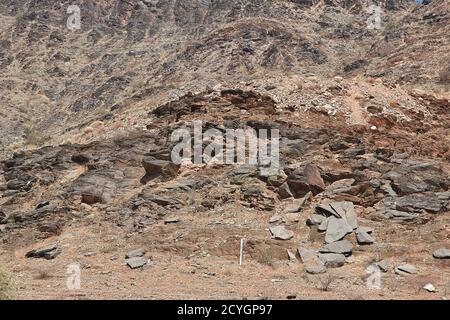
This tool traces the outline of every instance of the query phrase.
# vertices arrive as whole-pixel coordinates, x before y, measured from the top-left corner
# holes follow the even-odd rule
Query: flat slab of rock
[[[381,270],[381,271],[385,272],[389,271],[390,266],[388,261],[387,260],[383,260],[375,263]]]
[[[285,228],[284,226],[274,226],[276,227],[272,227],[269,229],[273,237],[274,238],[280,240],[287,240],[291,239],[294,235],[294,232]]]
[[[374,240],[372,236],[368,233],[361,231],[358,230],[356,233],[356,236],[358,244],[363,245],[369,245],[374,243]]]
[[[32,250],[26,253],[26,257],[29,258],[44,258],[48,260],[50,260],[56,258],[62,251],[62,250],[58,245],[54,244],[38,249]]]
[[[341,218],[336,218],[335,216],[331,216],[328,221],[325,238],[326,243],[330,243],[338,241],[344,238],[347,234],[352,233],[353,229],[351,226],[349,226],[346,220]]]
[[[171,218],[166,218],[164,221],[165,224],[173,224],[177,223],[181,221],[180,218],[176,217],[169,217]]]
[[[310,192],[303,197],[299,199],[296,199],[290,204],[286,207],[286,212],[291,213],[295,213],[300,212],[300,211],[308,200],[310,200],[312,197],[313,196],[311,192]]]
[[[433,256],[434,258],[439,259],[450,259],[450,249],[442,248],[435,251],[434,250]]]
[[[395,273],[399,274],[400,275],[405,275],[416,274],[418,273],[418,269],[413,265],[409,264],[404,264],[397,266],[395,269]]]
[[[340,202],[335,202],[327,204],[319,204],[316,208],[316,212],[323,215],[328,216],[332,216],[346,220],[347,224],[352,228],[352,230],[357,228],[357,218],[353,203],[348,201],[342,201]]]
[[[129,252],[125,255],[125,258],[128,259],[138,257],[142,257],[144,256],[146,252],[145,249],[140,248],[140,249],[133,250]]]
[[[318,255],[316,251],[300,246],[297,249],[297,251],[301,261],[304,263],[308,262],[309,261],[314,261],[316,260]]]
[[[325,267],[330,268],[337,268],[343,266],[345,263],[345,257],[343,254],[335,253],[320,253],[319,256],[320,261],[324,264]]]
[[[321,253],[338,253],[346,255],[351,255],[353,247],[352,243],[350,241],[346,240],[342,240],[340,241],[335,242],[328,244],[327,244],[318,251]]]
[[[147,264],[147,260],[145,258],[141,257],[136,257],[125,260],[127,264],[131,269],[135,269],[140,268],[146,265]]]

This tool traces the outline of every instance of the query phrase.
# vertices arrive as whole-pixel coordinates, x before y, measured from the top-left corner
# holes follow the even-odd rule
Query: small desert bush
[[[48,138],[43,135],[34,128],[32,127],[26,127],[24,130],[23,137],[26,144],[29,145],[39,146],[43,145]]]
[[[5,300],[9,299],[9,294],[11,289],[12,283],[10,275],[0,267],[0,300]]]
[[[258,263],[269,266],[273,268],[275,267],[275,265],[274,258],[272,253],[269,249],[261,252],[261,255],[257,258]]]
[[[332,286],[335,281],[337,278],[335,275],[328,273],[327,274],[321,275],[318,277],[318,281],[316,285],[317,288],[322,291],[330,291],[332,290]]]

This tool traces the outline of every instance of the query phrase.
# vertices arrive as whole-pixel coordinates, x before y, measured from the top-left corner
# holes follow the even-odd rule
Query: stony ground
[[[135,7],[103,0],[90,9],[81,33],[60,32],[63,18],[54,19],[64,3],[23,1],[24,6],[0,4],[0,51],[2,103],[2,142],[0,172],[0,265],[14,283],[8,294],[17,299],[362,299],[448,299],[450,291],[450,98],[445,77],[441,76],[448,57],[448,1],[435,1],[420,7],[407,2],[385,3],[389,28],[369,33],[357,0],[334,6],[298,1],[263,1],[258,5],[232,4],[218,1],[213,5],[182,5],[177,1],[167,1],[153,8],[149,1],[139,1]],[[203,132],[213,128],[222,137],[227,129],[280,130],[280,169],[265,177],[263,164],[173,164],[169,159],[175,143],[169,139],[176,129],[191,129],[192,121],[203,121]],[[67,281],[74,264],[81,270],[81,290],[68,290]],[[43,69],[49,57],[59,60],[57,69]],[[367,283],[379,274],[380,289],[369,288]],[[171,13],[158,29],[152,19]],[[23,42],[20,51],[10,39],[13,33]],[[197,42],[186,47],[185,34],[194,35]],[[243,263],[239,264],[240,241],[244,239]],[[342,35],[322,42],[318,36]],[[425,46],[437,49],[424,56]],[[153,34],[142,32],[151,23]],[[152,51],[142,49],[153,41]],[[206,30],[199,27],[206,20]]]

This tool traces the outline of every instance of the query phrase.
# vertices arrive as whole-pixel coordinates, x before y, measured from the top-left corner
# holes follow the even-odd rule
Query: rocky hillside
[[[382,9],[380,30],[368,30],[367,25],[368,14],[365,1],[267,1],[220,0],[216,1],[77,1],[81,11],[81,30],[70,31],[67,27],[69,1],[3,1],[0,5],[0,53],[2,134],[0,138],[7,156],[12,150],[39,145],[89,141],[92,137],[83,130],[99,120],[107,132],[112,128],[144,128],[142,117],[148,109],[188,93],[223,87],[246,87],[274,97],[280,105],[303,109],[313,106],[313,100],[298,89],[312,76],[324,81],[338,75],[349,81],[359,76],[382,81],[389,93],[393,86],[400,85],[406,89],[418,88],[440,92],[448,88],[448,79],[445,72],[449,65],[448,56],[449,1],[432,1],[429,5],[419,6],[412,1],[378,1]],[[98,138],[105,133],[101,129],[93,138]],[[346,107],[338,104],[339,111]]]
[[[81,11],[81,30],[69,30],[66,25],[68,1],[5,1],[0,4],[0,129],[0,262],[15,278],[19,288],[12,294],[20,298],[293,298],[348,298],[425,299],[448,298],[450,273],[449,256],[450,171],[449,32],[450,2],[433,0],[421,6],[413,1],[377,1],[382,8],[381,29],[367,29],[367,2],[356,0],[254,0],[207,0],[77,1]],[[211,128],[224,137],[227,129],[278,129],[280,134],[280,170],[269,176],[261,174],[263,164],[174,164],[169,159],[175,143],[169,138],[176,129],[190,129],[192,121],[203,121],[203,132]],[[82,289],[75,293],[65,288],[67,265],[76,263],[82,270]],[[381,271],[381,287],[374,293],[366,282],[370,270]],[[244,239],[244,265],[238,266],[240,239]]]

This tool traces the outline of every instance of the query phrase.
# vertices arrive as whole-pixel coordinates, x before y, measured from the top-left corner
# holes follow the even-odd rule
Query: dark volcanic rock
[[[56,258],[62,251],[62,250],[58,245],[54,244],[40,249],[36,249],[28,252],[26,255],[27,258],[44,258],[48,260],[50,260]]]

